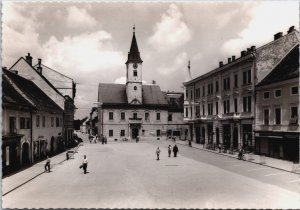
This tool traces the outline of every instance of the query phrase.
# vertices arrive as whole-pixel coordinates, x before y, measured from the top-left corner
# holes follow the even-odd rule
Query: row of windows
[[[114,112],[109,112],[109,120],[114,120]],[[146,122],[147,121],[149,120],[149,114],[151,113],[146,112],[144,116]],[[125,112],[121,112],[121,118],[119,119],[124,120],[125,120],[126,115]],[[156,120],[161,120],[161,116],[160,113],[156,113]],[[132,116],[133,119],[138,119],[137,113],[135,111]],[[172,121],[172,116],[173,115],[169,114],[168,119],[168,121]]]
[[[44,116],[40,117],[38,114],[36,117],[36,127],[46,127],[46,117]],[[50,126],[53,127],[54,127],[54,119],[55,121],[55,125],[56,127],[60,127],[61,125],[61,119],[57,118],[59,117],[54,118],[56,117],[51,117],[50,120]]]
[[[242,85],[250,84],[251,82],[251,70],[249,70],[244,72],[243,73],[243,81]],[[226,91],[231,89],[230,81],[230,77],[227,77],[223,79],[223,90]],[[213,94],[214,87],[212,82],[207,85],[208,87],[208,89],[207,94],[209,95]],[[238,74],[234,74],[234,88],[237,88],[239,84],[238,83]],[[196,88],[195,91],[195,98],[199,98],[201,95],[200,88]],[[216,81],[215,82],[215,92],[218,93],[219,91],[219,84],[218,80]],[[202,97],[206,96],[205,95],[205,86],[202,86]],[[190,98],[192,101],[193,97],[193,92],[191,89],[190,94]],[[186,98],[188,98],[188,90],[186,90]]]
[[[281,107],[275,107],[274,110],[274,124],[277,125],[281,125],[282,121],[282,114]],[[298,106],[291,106],[290,109],[290,119],[294,120],[290,123],[293,124],[297,124],[298,122]],[[270,109],[268,108],[263,110],[263,124],[265,125],[269,125],[270,121]]]
[[[243,98],[243,112],[251,112],[251,108],[252,98],[251,96],[246,96],[244,97]],[[215,114],[213,111],[213,103],[208,103],[207,106],[208,111],[208,115],[218,114],[219,108],[219,103],[217,102],[215,102]],[[230,101],[229,99],[223,101],[223,112],[224,114],[229,113],[231,112],[230,105]],[[235,113],[239,112],[238,107],[238,102],[236,97],[234,100],[234,111]],[[195,107],[195,112],[196,116],[200,116],[200,106],[198,105],[196,106]],[[202,104],[202,115],[205,115],[205,106],[206,105]],[[185,115],[187,118],[189,114],[188,112],[188,108],[187,107],[185,111]],[[192,113],[192,107],[190,107],[190,113]]]
[[[109,137],[113,137],[114,135],[114,131],[115,130],[111,129],[109,131]],[[121,129],[123,130],[120,130],[120,137],[124,137],[125,135],[125,130]],[[161,136],[161,130],[156,130],[156,136]],[[142,134],[144,135],[145,130],[142,130]]]
[[[299,93],[298,88],[300,87],[296,86],[294,86],[290,88],[290,94],[293,95],[298,95],[298,91]],[[277,89],[275,90],[274,91],[274,98],[278,98],[282,96],[282,91],[281,89]],[[271,98],[271,94],[270,91],[266,91],[264,92],[263,93],[263,99],[269,99]]]

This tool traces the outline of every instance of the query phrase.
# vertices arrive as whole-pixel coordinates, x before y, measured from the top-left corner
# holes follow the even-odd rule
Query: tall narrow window
[[[120,135],[122,137],[126,136],[125,135],[125,130],[121,130]]]
[[[59,119],[60,118],[56,117],[56,127],[59,127],[60,126]]]
[[[137,113],[133,113],[133,119],[137,119]]]
[[[133,76],[135,76],[136,78],[137,74],[137,70],[134,70],[133,72]]]
[[[281,108],[275,108],[275,123],[276,125],[280,125],[281,123]]]
[[[145,114],[145,121],[148,121],[149,119],[149,113],[147,111]]]
[[[16,133],[16,118],[14,117],[9,117],[9,130],[10,134],[12,134]]]
[[[249,96],[248,96],[247,100],[248,98],[247,105],[247,109],[248,107],[247,111],[250,112],[251,112],[251,98],[253,97]]]
[[[40,116],[38,114],[36,117],[36,127],[39,127],[40,125]]]
[[[243,72],[243,84],[244,86],[247,82],[247,72]]]
[[[113,137],[113,130],[109,130],[109,136],[112,137]]]
[[[172,121],[172,114],[169,113],[168,116],[168,121]]]
[[[156,113],[156,120],[160,120],[160,113]]]
[[[216,94],[219,90],[219,84],[217,79],[216,84]]]
[[[24,117],[20,117],[20,129],[25,129],[25,118]]]
[[[295,87],[291,87],[291,95],[297,95],[298,93],[298,86],[293,86]]]
[[[247,79],[248,84],[251,83],[251,70],[248,70],[247,75],[248,78]]]
[[[188,117],[188,108],[186,108],[186,112],[184,113],[186,113],[186,117]]]
[[[109,112],[109,120],[113,120],[113,112]]]
[[[216,114],[218,115],[218,102],[216,102],[216,108],[215,106],[216,110]]]
[[[236,114],[238,112],[238,108],[237,99],[236,97],[234,100],[234,110]]]
[[[46,117],[44,116],[42,116],[42,127],[45,127],[46,121]]]
[[[234,87],[237,88],[238,86],[238,75],[236,73],[234,76]]]
[[[121,112],[121,120],[125,120],[125,112]]]
[[[269,125],[269,109],[264,109],[264,125]]]
[[[204,117],[205,113],[205,105],[203,103],[202,108],[202,114]]]
[[[203,88],[202,93],[203,98],[205,95],[205,86],[203,86],[202,90]]]

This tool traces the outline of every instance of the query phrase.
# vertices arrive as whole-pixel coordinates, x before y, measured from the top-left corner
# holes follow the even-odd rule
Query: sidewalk
[[[246,161],[274,168],[282,170],[293,173],[300,174],[300,169],[299,164],[293,164],[293,162],[289,161],[272,158],[253,154],[245,154],[246,160]],[[203,145],[192,142],[192,148],[194,148],[204,150],[208,152],[215,153],[219,155],[227,156],[229,157],[236,158],[237,160],[237,155],[236,151],[233,155],[226,153],[219,153],[218,150],[214,150],[203,148]],[[188,141],[177,140],[176,143],[189,147],[188,142]]]
[[[26,183],[39,176],[43,174],[49,172],[45,172],[44,166],[46,162],[46,160],[39,162],[28,168],[24,170],[10,176],[8,176],[2,179],[2,196],[3,196]],[[62,162],[66,161],[66,151],[55,156],[51,157],[51,169],[57,165],[62,163]]]

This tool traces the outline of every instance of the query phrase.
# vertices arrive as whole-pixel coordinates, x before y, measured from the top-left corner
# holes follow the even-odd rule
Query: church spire
[[[139,52],[137,43],[135,35],[135,24],[133,27],[133,34],[130,50],[128,54],[128,59],[126,63],[126,64],[131,63],[141,63],[143,62],[141,58],[140,57],[140,52]]]

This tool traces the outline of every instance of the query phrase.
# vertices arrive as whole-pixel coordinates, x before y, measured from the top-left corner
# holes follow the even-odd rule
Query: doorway
[[[139,129],[137,128],[132,128],[132,139],[136,139],[139,134]]]
[[[29,144],[25,142],[24,144],[23,142],[22,155],[22,165],[25,166],[23,165],[28,165],[30,164],[29,153]]]

